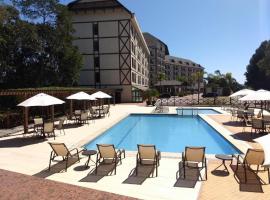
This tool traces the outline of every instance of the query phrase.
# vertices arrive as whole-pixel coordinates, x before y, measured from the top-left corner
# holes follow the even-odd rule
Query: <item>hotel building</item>
[[[187,77],[185,78],[191,80],[194,73],[198,72],[202,72],[205,70],[204,69],[201,65],[194,62],[188,59],[180,58],[172,56],[167,55],[164,60],[165,66],[165,78],[166,80],[161,82],[161,86],[163,82],[163,84],[166,92],[171,93],[176,93],[181,92],[182,88],[185,87],[183,83],[179,84],[180,82],[178,79],[181,77]],[[197,90],[198,86],[197,82],[192,83],[194,84],[188,86],[187,89],[190,90]],[[200,85],[200,90],[203,89],[203,82],[201,82]],[[174,84],[169,84],[169,83],[173,83]]]
[[[182,88],[185,87],[182,82],[178,81],[179,77],[186,77],[187,79],[191,79],[192,75],[198,71],[203,71],[204,69],[202,66],[190,60],[176,57],[170,56],[168,46],[162,41],[156,37],[149,33],[143,33],[147,44],[150,51],[150,67],[149,69],[150,73],[149,80],[150,86],[158,88],[161,93],[165,93],[174,94],[181,92]],[[194,89],[198,89],[197,83],[188,86],[187,89],[190,90]],[[159,74],[161,73],[165,74],[165,80],[159,81]],[[200,84],[200,87],[203,88],[203,84]]]
[[[150,53],[143,35],[134,14],[130,11],[117,0],[78,0],[70,3],[68,7],[71,12],[74,31],[74,43],[78,48],[83,58],[83,67],[80,73],[79,85],[97,88],[112,88],[116,90],[115,97],[117,102],[142,102],[142,92],[148,88],[149,82],[149,59]]]
[[[147,44],[150,51],[150,57],[149,80],[149,84],[150,86],[154,86],[158,81],[159,72],[160,73],[165,73],[165,56],[168,55],[169,55],[169,51],[167,45],[163,42],[151,34],[149,33],[143,33],[145,39]]]

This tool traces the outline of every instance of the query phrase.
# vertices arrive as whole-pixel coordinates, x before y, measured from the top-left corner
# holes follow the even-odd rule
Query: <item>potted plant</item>
[[[156,102],[156,98],[160,95],[159,94],[158,90],[154,89],[152,89],[151,93],[152,101],[151,102],[153,106],[154,106]]]
[[[146,102],[147,106],[154,105],[155,105],[156,101],[156,97],[159,96],[159,92],[155,89],[149,89],[145,91],[144,94],[144,99],[146,99]]]
[[[147,106],[151,105],[151,99],[152,101],[151,93],[151,89],[149,89],[145,91],[143,95],[144,95],[144,98],[146,101]]]

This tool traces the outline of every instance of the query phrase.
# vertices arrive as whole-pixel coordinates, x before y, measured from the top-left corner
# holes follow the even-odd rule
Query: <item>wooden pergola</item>
[[[98,91],[102,91],[114,97],[115,97],[115,94],[116,90],[112,89],[106,89],[108,88],[100,89],[93,88],[79,87],[68,88],[64,87],[56,87],[52,88],[48,87],[49,88],[36,88],[16,89],[12,89],[0,90],[0,97],[3,96],[16,96],[21,98],[20,101],[23,101],[37,94],[42,93],[46,93],[46,94],[54,96],[61,99],[66,100],[66,97],[74,93],[81,91],[91,94],[94,93]],[[23,112],[23,120],[24,132],[28,134],[28,124],[29,112],[29,108],[23,107],[22,106]],[[70,104],[69,105],[69,111],[71,115],[73,112],[73,101],[69,100]],[[51,106],[51,111],[53,114],[54,110],[54,106]]]

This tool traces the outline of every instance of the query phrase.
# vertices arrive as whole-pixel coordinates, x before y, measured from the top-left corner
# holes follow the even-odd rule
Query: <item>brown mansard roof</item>
[[[116,0],[77,0],[68,4],[68,8],[71,10],[89,10],[96,9],[113,8],[121,8],[125,9],[128,13],[132,15],[132,12],[129,10],[118,1]]]
[[[146,39],[148,39],[148,38],[158,42],[164,45],[165,49],[165,55],[169,55],[169,50],[167,44],[166,44],[162,41],[153,35],[147,32],[144,32],[143,34]]]

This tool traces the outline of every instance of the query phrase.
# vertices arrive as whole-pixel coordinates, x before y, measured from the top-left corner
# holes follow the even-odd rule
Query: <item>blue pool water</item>
[[[183,115],[192,115],[192,112],[196,114],[219,114],[221,113],[213,109],[199,109],[193,110],[190,108],[183,108]],[[177,109],[176,108],[177,112],[182,113],[182,110],[181,109]]]
[[[122,148],[129,151],[137,151],[137,144],[155,144],[160,151],[165,152],[182,152],[186,146],[206,146],[206,153],[211,154],[228,154],[239,153],[239,151],[218,133],[202,119],[198,116],[194,117],[171,115],[139,115],[135,114],[127,117],[105,132],[100,136],[85,146],[88,149],[96,149],[96,144],[114,144],[116,148]]]

